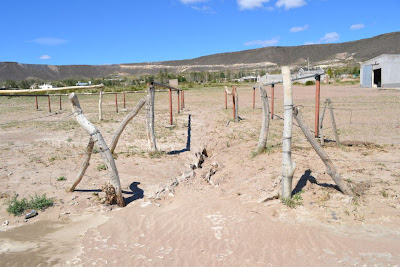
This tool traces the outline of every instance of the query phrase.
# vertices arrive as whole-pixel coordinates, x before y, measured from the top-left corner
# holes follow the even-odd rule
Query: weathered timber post
[[[83,162],[82,163],[81,168],[76,179],[74,183],[69,190],[71,192],[73,192],[82,179],[89,165],[89,163],[91,156],[94,144],[94,142],[92,138],[90,136],[89,142],[85,151],[85,158]]]
[[[116,113],[118,113],[118,102],[117,93],[115,93],[115,99]]]
[[[273,119],[274,113],[274,84],[271,84],[271,119]]]
[[[177,109],[179,115],[180,113],[180,94],[178,89],[177,94]]]
[[[170,125],[173,125],[173,114],[172,107],[173,109],[172,104],[172,91],[173,90],[169,89],[169,103],[170,119]]]
[[[324,104],[324,107],[321,115],[319,119],[319,131],[320,141],[322,146],[324,145],[324,141],[323,126],[323,122],[328,101],[326,100]]]
[[[262,107],[262,124],[260,132],[259,139],[257,147],[257,152],[261,152],[266,148],[269,130],[269,107],[267,94],[266,90],[263,89],[262,85],[259,85],[259,89]]]
[[[108,171],[109,171],[110,183],[114,188],[116,193],[117,205],[122,207],[126,205],[122,196],[122,191],[119,177],[116,165],[112,154],[99,130],[85,117],[80,106],[78,99],[75,93],[71,93],[69,97],[72,104],[71,107],[77,121],[85,130],[91,137],[96,144],[100,151],[100,153],[106,166]]]
[[[182,90],[180,91],[181,93],[181,110],[183,110],[183,109],[184,103],[183,105],[184,94]]]
[[[49,113],[51,113],[51,108],[50,97],[48,94],[48,105]]]
[[[59,97],[59,109],[62,110],[62,106],[61,95]]]
[[[113,137],[110,147],[111,153],[114,153],[115,148],[118,142],[120,136],[128,123],[138,114],[139,110],[143,107],[146,102],[146,97],[141,98],[138,103],[135,107],[123,120],[114,134]]]
[[[102,88],[100,88],[99,95],[99,121],[102,121],[103,117],[102,116],[102,105],[103,95]]]
[[[156,140],[155,136],[154,123],[154,112],[155,92],[155,88],[153,85],[149,85],[148,88],[148,92],[146,100],[146,127],[149,147],[151,151],[157,151]]]
[[[292,86],[290,70],[288,66],[284,66],[282,69],[283,82],[284,92],[284,122],[283,139],[282,162],[282,198],[285,199],[291,198],[292,190],[292,181],[295,170],[296,164],[292,161],[291,152],[292,127],[293,123],[293,107]]]
[[[253,87],[253,109],[255,109],[255,87]]]
[[[320,74],[316,74],[315,76],[316,84],[316,91],[315,108],[315,129],[314,127],[315,133],[315,137],[317,137],[319,136],[318,132],[319,126],[318,127],[319,119],[319,115],[320,97]]]
[[[298,107],[293,108],[294,117],[308,140],[314,149],[320,157],[324,163],[327,169],[327,173],[332,177],[336,184],[343,193],[349,195],[353,196],[353,192],[350,189],[342,180],[340,176],[328,155],[318,143],[313,136],[307,125],[303,121],[302,115]]]
[[[185,108],[185,99],[184,94],[185,96],[183,89],[182,92],[182,108]]]
[[[35,98],[36,110],[40,109],[39,108],[38,103],[38,98],[36,95]]]
[[[331,99],[327,99],[330,113],[332,125],[333,132],[335,136],[336,144],[339,145],[340,145],[340,142],[337,130],[335,119],[334,115],[333,110]]]

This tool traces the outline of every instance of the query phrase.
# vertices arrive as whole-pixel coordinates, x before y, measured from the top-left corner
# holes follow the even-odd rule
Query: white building
[[[400,88],[400,54],[383,54],[381,55],[361,63],[360,72],[360,83],[361,87],[372,88],[370,87],[391,88]]]
[[[50,84],[42,84],[44,85],[39,85],[39,89],[50,89],[54,87]]]

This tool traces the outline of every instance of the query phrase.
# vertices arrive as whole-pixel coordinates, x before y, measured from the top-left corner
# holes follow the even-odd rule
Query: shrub
[[[16,216],[18,216],[22,214],[26,211],[30,209],[40,210],[42,211],[49,207],[53,206],[54,202],[52,198],[47,198],[45,194],[41,196],[35,194],[35,196],[30,198],[29,202],[26,198],[24,198],[20,200],[17,199],[18,195],[16,195],[9,200],[8,203],[7,212]]]
[[[57,181],[66,181],[67,180],[65,176],[61,176],[57,178]]]
[[[307,86],[311,85],[315,85],[315,82],[313,81],[308,81],[304,84]]]

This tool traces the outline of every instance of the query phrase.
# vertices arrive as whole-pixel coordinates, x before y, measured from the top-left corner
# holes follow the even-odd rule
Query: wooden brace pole
[[[146,100],[146,127],[148,139],[149,147],[151,151],[157,151],[156,140],[155,136],[154,123],[154,112],[155,92],[155,87],[151,84],[148,88],[148,92]]]
[[[110,180],[110,184],[114,187],[116,193],[117,205],[122,207],[126,205],[122,196],[122,191],[118,171],[112,154],[99,130],[85,117],[80,106],[79,101],[75,93],[71,93],[69,97],[72,104],[71,109],[74,114],[77,121],[85,130],[91,137],[96,144],[100,151],[101,155],[109,173]]]
[[[86,148],[85,153],[85,158],[81,166],[81,168],[76,179],[74,183],[69,190],[71,192],[73,192],[82,179],[89,165],[89,163],[91,156],[94,144],[94,142],[92,138],[90,136],[89,142]]]
[[[116,146],[120,137],[120,136],[127,125],[138,113],[141,108],[143,107],[146,102],[146,97],[141,98],[138,103],[135,107],[123,120],[114,134],[113,137],[110,147],[111,153],[114,153]]]
[[[298,107],[293,108],[293,114],[297,122],[311,145],[320,157],[324,163],[327,169],[327,172],[332,178],[341,191],[345,194],[352,196],[354,194],[347,185],[342,180],[336,168],[327,154],[323,149],[318,143],[313,136],[307,125],[303,121],[302,115]]]

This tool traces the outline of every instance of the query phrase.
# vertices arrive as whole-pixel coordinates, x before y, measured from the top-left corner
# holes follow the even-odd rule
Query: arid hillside
[[[52,65],[24,64],[13,62],[0,62],[0,81],[10,80],[14,80],[18,81],[28,79],[59,80],[69,78],[97,78],[115,74],[124,75],[147,74],[156,74],[161,70],[167,69],[169,72],[178,73],[194,71],[213,71],[229,69],[255,69],[276,68],[282,65],[300,66],[304,67],[307,57],[313,65],[330,65],[334,66],[347,65],[356,65],[361,62],[381,54],[396,54],[400,53],[400,32],[393,32],[366,39],[349,42],[333,44],[327,44],[307,45],[288,47],[269,47],[226,53],[215,54],[192,59],[160,62],[130,63],[107,65]]]

